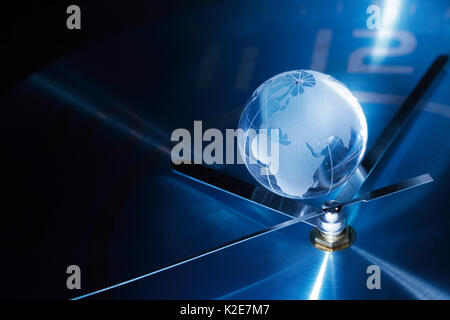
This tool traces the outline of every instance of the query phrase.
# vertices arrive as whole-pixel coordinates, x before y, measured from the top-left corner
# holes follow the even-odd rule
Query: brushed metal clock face
[[[146,157],[148,164],[131,186],[125,203],[108,225],[108,238],[102,247],[79,244],[92,257],[101,249],[101,263],[88,262],[91,277],[99,276],[90,288],[83,288],[83,297],[106,298],[269,299],[421,299],[450,297],[449,257],[446,250],[450,237],[449,199],[450,113],[449,74],[445,70],[429,90],[398,139],[362,187],[361,193],[428,172],[435,179],[434,183],[391,197],[349,208],[346,217],[358,236],[352,247],[336,253],[318,251],[307,241],[312,226],[301,223],[251,240],[154,275],[152,271],[260,230],[286,221],[287,217],[257,206],[245,200],[176,175],[170,169],[170,133],[178,127],[191,128],[193,121],[201,119],[205,127],[235,128],[241,111],[249,94],[264,80],[283,71],[304,68],[325,72],[344,82],[359,100],[366,116],[369,130],[368,149],[372,146],[434,59],[450,49],[450,12],[446,2],[395,1],[397,7],[388,9],[397,14],[387,15],[391,31],[369,31],[366,25],[368,1],[343,2],[313,1],[300,4],[296,1],[270,2],[252,1],[216,4],[139,27],[66,57],[31,76],[24,85],[42,91],[80,113],[84,117],[97,119],[102,124],[92,136],[100,142],[105,134],[136,141],[128,157]],[[381,289],[369,290],[366,284],[370,264],[381,267]],[[242,166],[223,166],[216,169],[249,182],[251,178]],[[92,228],[102,231],[105,225],[97,222]]]

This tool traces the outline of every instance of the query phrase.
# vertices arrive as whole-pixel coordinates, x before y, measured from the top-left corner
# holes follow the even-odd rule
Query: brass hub
[[[311,230],[309,238],[314,247],[321,250],[331,252],[342,250],[347,248],[353,244],[356,238],[356,234],[353,228],[348,225],[341,233],[335,236],[328,236],[322,233],[319,229],[315,228]]]

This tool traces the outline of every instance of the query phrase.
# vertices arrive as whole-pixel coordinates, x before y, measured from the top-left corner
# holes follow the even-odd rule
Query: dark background
[[[77,260],[80,265],[103,265],[107,264],[105,255],[113,218],[128,196],[131,188],[153,164],[147,160],[154,155],[132,139],[123,139],[118,133],[110,132],[110,136],[102,136],[102,141],[93,139],[101,126],[98,120],[87,119],[72,109],[61,109],[59,105],[37,94],[27,93],[26,101],[10,95],[13,88],[30,74],[67,54],[140,24],[170,15],[210,4],[216,1],[75,1],[82,9],[82,29],[74,31],[66,29],[66,9],[74,1],[8,1],[2,4],[3,17],[1,30],[0,89],[4,100],[1,114],[3,203],[1,229],[4,275],[1,296],[5,298],[70,298],[73,294],[62,286],[67,276],[64,271],[67,266],[67,259]],[[104,283],[106,274],[90,274],[89,282],[96,288]],[[80,236],[87,243],[94,237],[96,245],[85,251],[78,251]],[[80,208],[91,207],[88,211]]]

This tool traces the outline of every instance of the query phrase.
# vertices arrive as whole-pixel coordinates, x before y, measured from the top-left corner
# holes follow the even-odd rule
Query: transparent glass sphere
[[[326,195],[349,179],[359,164],[365,152],[367,140],[367,123],[360,104],[345,85],[328,75],[319,72],[307,70],[296,70],[279,74],[266,81],[255,90],[242,113],[238,126],[244,132],[237,138],[242,158],[251,175],[263,186],[275,193],[288,198],[307,199]]]

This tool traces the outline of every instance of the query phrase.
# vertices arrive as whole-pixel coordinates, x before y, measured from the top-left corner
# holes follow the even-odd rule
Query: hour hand
[[[368,192],[357,198],[347,202],[341,203],[342,207],[348,206],[360,202],[367,202],[390,195],[422,185],[433,181],[433,179],[428,173],[406,180]]]

